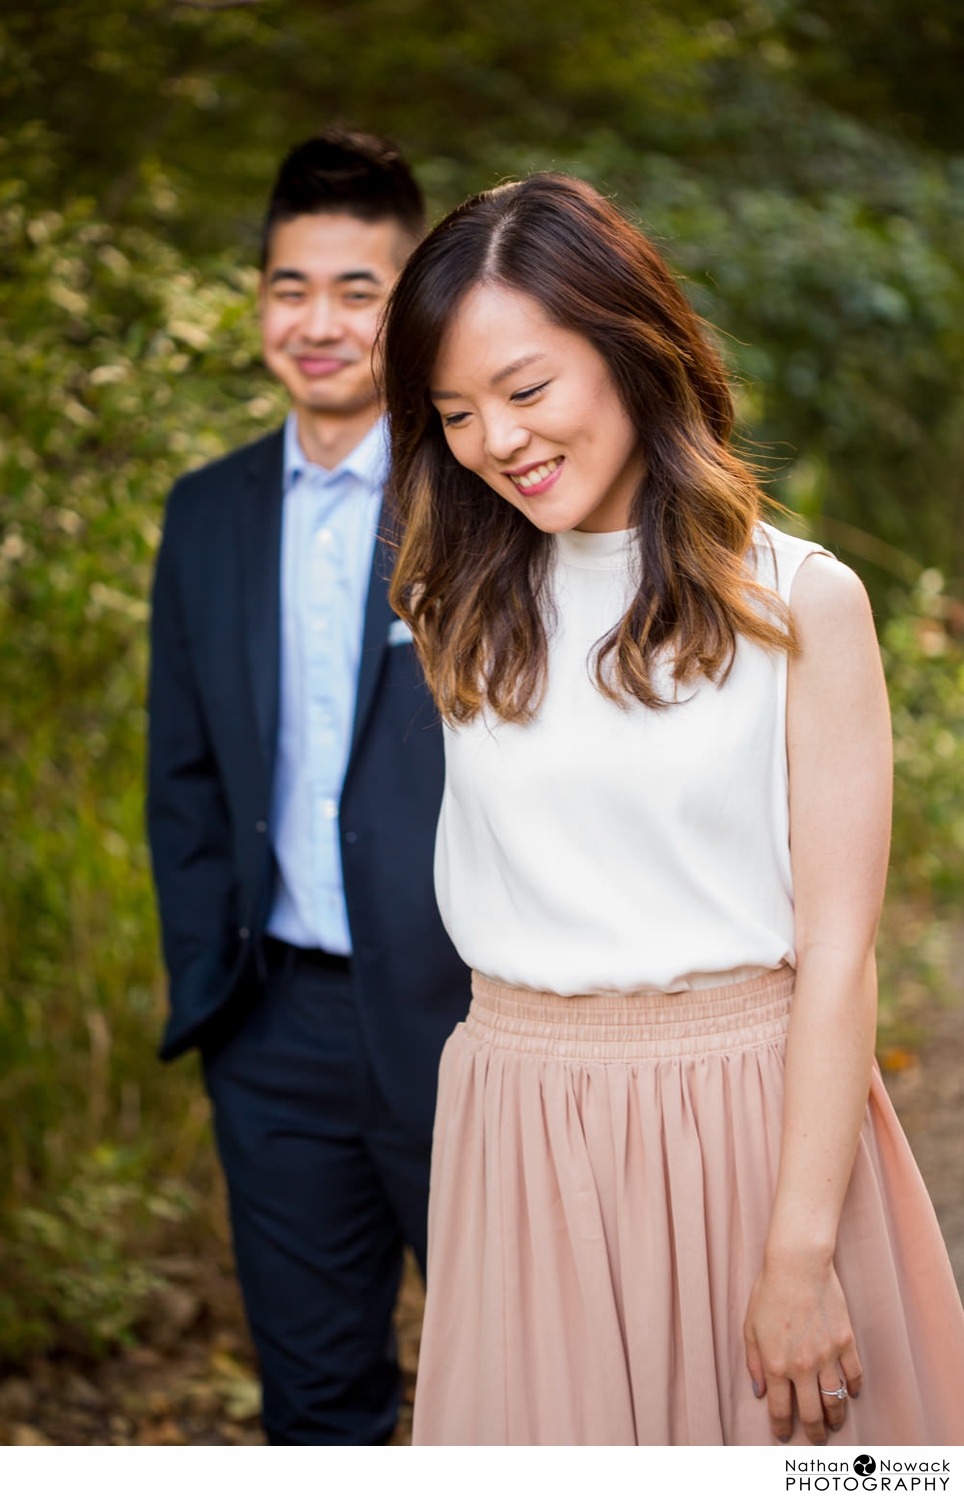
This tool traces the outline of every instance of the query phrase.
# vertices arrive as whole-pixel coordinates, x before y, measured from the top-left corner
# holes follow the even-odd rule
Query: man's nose
[[[319,296],[310,300],[305,308],[302,323],[302,332],[304,336],[315,341],[330,341],[341,336],[344,330],[338,304],[328,296]]]

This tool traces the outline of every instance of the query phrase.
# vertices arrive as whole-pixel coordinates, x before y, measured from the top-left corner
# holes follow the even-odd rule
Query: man
[[[441,736],[406,630],[386,602],[391,561],[378,529],[388,450],[372,364],[379,315],[400,268],[424,228],[421,194],[403,161],[389,144],[358,133],[330,132],[293,149],[281,168],[264,225],[260,312],[265,362],[287,389],[293,406],[283,429],[178,481],[171,494],[155,580],[150,701],[149,828],[172,1002],[161,1057],[200,1046],[228,1188],[238,1271],[262,1372],[267,1437],[281,1444],[369,1444],[387,1441],[397,1415],[398,1379],[391,1322],[405,1241],[423,1264],[430,1137],[438,1058],[444,1039],[468,1008],[468,978],[442,930],[432,891],[432,854],[443,772]]]

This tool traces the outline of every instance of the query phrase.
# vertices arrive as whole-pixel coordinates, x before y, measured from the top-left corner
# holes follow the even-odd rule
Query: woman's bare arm
[[[819,1394],[837,1389],[842,1371],[852,1396],[860,1391],[861,1367],[847,1308],[833,1265],[837,1228],[866,1104],[873,1053],[876,1015],[875,937],[883,895],[889,849],[892,772],[889,709],[873,621],[865,591],[853,572],[828,557],[815,555],[802,566],[793,587],[791,607],[802,650],[790,663],[787,720],[790,791],[791,854],[795,905],[797,980],[787,1045],[784,1120],[777,1188],[762,1270],[751,1297],[746,1324],[748,1368],[759,1392],[766,1392],[774,1434],[786,1441],[793,1429],[792,1390],[807,1435],[817,1443],[843,1421],[847,1403]]]

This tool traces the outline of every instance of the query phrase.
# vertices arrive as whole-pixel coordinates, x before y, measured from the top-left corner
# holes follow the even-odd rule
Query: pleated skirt
[[[765,1401],[754,1397],[745,1361],[743,1323],[750,1292],[761,1267],[779,1160],[785,1040],[794,976],[786,969],[744,983],[682,994],[563,997],[504,987],[475,974],[471,1011],[447,1043],[441,1064],[430,1195],[427,1295],[415,1404],[413,1442],[425,1445],[761,1445],[773,1443]],[[876,1070],[839,1228],[835,1265],[847,1299],[864,1373],[863,1391],[829,1445],[964,1444],[964,1313],[932,1205],[879,1075]],[[807,1444],[798,1424],[792,1443]]]

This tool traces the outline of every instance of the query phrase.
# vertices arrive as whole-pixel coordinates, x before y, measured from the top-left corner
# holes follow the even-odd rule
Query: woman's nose
[[[516,413],[510,412],[501,417],[489,417],[485,423],[485,445],[487,453],[495,462],[504,464],[509,462],[523,450],[529,439],[529,434],[526,428],[522,426]]]

